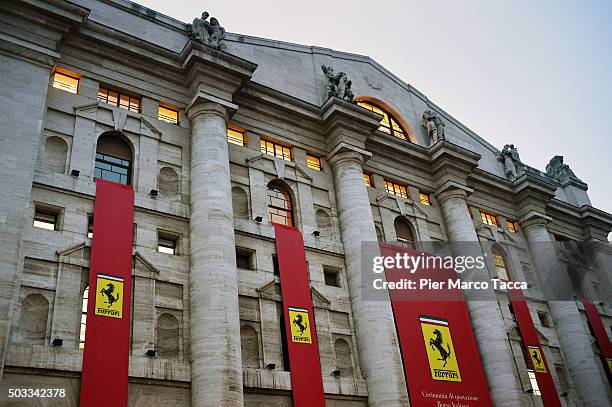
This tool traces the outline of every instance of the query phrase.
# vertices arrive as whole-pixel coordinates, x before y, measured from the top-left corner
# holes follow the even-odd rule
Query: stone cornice
[[[514,202],[518,209],[519,213],[525,214],[531,212],[537,212],[546,213],[546,207],[555,194],[556,189],[556,185],[547,178],[541,175],[530,172],[526,172],[514,182]]]
[[[468,179],[472,171],[477,167],[480,155],[445,140],[440,140],[428,149],[431,161],[431,170],[433,174],[434,182],[436,189],[435,193],[439,197],[441,193],[450,189],[458,188],[468,193],[472,193],[472,188],[468,186]]]
[[[587,240],[595,240],[607,242],[607,237],[612,229],[612,215],[588,205],[584,205],[579,209],[584,238]]]

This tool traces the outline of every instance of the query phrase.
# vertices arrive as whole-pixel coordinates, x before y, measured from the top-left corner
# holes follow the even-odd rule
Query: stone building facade
[[[612,324],[610,269],[589,266],[578,257],[566,254],[579,241],[599,242],[589,259],[604,265],[612,258],[607,236],[612,226],[612,216],[590,205],[586,185],[556,156],[545,173],[522,163],[514,146],[500,150],[461,124],[421,93],[368,57],[230,33],[206,42],[193,33],[195,28],[125,0],[34,0],[0,3],[0,107],[0,164],[3,176],[0,185],[0,371],[3,400],[8,387],[50,387],[67,389],[64,400],[37,400],[38,405],[78,406],[82,350],[83,303],[87,292],[95,183],[107,164],[118,181],[131,184],[135,192],[133,285],[129,394],[130,406],[291,406],[291,383],[279,324],[282,308],[275,263],[274,230],[268,223],[272,190],[290,205],[291,223],[303,232],[315,315],[327,406],[390,406],[409,405],[390,305],[363,301],[360,291],[361,241],[415,242],[456,241],[478,242],[490,254],[489,275],[507,272],[509,278],[530,283],[526,298],[564,405],[603,406],[610,401],[611,390],[581,304],[574,301],[545,301],[538,275],[553,260],[579,271],[572,281],[577,291],[596,301],[608,332]],[[521,340],[505,292],[490,290],[492,301],[470,303],[468,308],[495,406],[541,405],[521,349]],[[320,65],[342,72],[351,82],[330,98],[329,82]],[[551,242],[555,252],[535,256],[538,242]]]

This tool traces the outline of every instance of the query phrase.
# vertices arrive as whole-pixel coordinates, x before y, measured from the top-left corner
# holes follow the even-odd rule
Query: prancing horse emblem
[[[303,323],[303,319],[302,315],[298,314],[293,320],[292,323],[296,326],[297,326],[300,332],[300,335],[303,335],[304,332],[307,328],[308,327],[306,323]]]
[[[110,308],[115,302],[119,300],[119,295],[117,292],[116,296],[112,296],[115,289],[115,287],[112,283],[108,283],[106,287],[101,289],[101,294],[105,295],[107,299],[106,303],[108,303],[108,307],[106,308]]]
[[[449,357],[451,356],[451,352],[449,344],[447,342],[447,349],[444,348],[443,345],[442,333],[436,328],[433,332],[436,338],[431,338],[429,343],[431,347],[439,352],[441,357],[437,359],[443,362],[443,367],[446,367],[447,362]]]

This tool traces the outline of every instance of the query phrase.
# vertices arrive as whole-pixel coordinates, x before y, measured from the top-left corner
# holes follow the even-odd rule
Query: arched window
[[[403,140],[407,140],[406,132],[402,128],[397,121],[392,115],[382,108],[374,105],[369,102],[362,101],[358,101],[357,104],[358,105],[373,112],[377,113],[383,116],[383,118],[380,124],[379,130],[383,132],[394,136],[399,138]]]
[[[127,185],[131,185],[132,155],[132,150],[130,146],[119,133],[108,132],[101,135],[98,140],[96,152],[95,169],[94,177]]]
[[[179,346],[179,323],[177,318],[173,314],[165,313],[159,316],[157,322],[157,331],[155,348],[159,357],[173,358],[178,357],[180,351]]]
[[[88,299],[89,287],[87,286],[83,292],[82,301],[82,308],[80,326],[79,349],[84,349],[85,343],[85,337],[86,327],[87,315]]]
[[[402,246],[411,248],[415,248],[415,244],[414,237],[411,226],[406,220],[401,217],[396,217],[394,224],[397,240]]]
[[[257,331],[251,325],[243,325],[240,330],[242,363],[244,368],[260,368],[259,353],[259,343]]]
[[[272,183],[268,185],[267,193],[268,201],[268,206],[269,222],[282,224],[288,226],[294,226],[293,218],[291,197],[288,192],[279,186]]]
[[[47,327],[49,307],[49,302],[42,294],[29,294],[23,299],[22,303],[21,312],[18,329],[20,332],[21,340],[28,343],[41,345],[45,343]]]
[[[500,280],[506,281],[510,280],[509,276],[508,267],[505,256],[500,249],[494,246],[492,249],[492,255],[496,270],[497,276]]]

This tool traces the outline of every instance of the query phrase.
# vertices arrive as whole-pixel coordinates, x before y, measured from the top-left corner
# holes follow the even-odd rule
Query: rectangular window
[[[372,175],[367,173],[363,173],[363,175],[364,181],[367,187],[373,187],[374,184],[373,183]]]
[[[419,195],[420,203],[427,206],[431,206],[431,202],[429,194],[421,193],[420,191]]]
[[[528,370],[528,374],[531,386],[532,386],[533,394],[537,396],[541,396],[541,392],[538,385],[535,373],[533,370]]]
[[[177,250],[177,246],[178,238],[174,236],[163,233],[158,233],[158,252],[173,255],[178,254]]]
[[[340,270],[336,268],[325,266],[323,266],[325,283],[327,286],[340,287]]]
[[[262,139],[261,140],[261,152],[287,161],[292,161],[291,148],[272,142]]]
[[[227,138],[229,143],[237,145],[244,147],[245,145],[245,132],[230,128],[228,128],[227,131]]]
[[[315,169],[313,170],[321,171],[321,163],[320,158],[311,155],[307,155],[306,157],[307,163],[308,168]]]
[[[386,191],[391,194],[405,198],[408,198],[407,190],[405,186],[398,184],[385,180],[384,184],[385,186]]]
[[[508,230],[514,233],[517,233],[517,226],[515,221],[508,220],[507,223]]]
[[[167,107],[161,105],[159,106],[158,115],[158,119],[172,124],[178,124],[178,110]]]
[[[39,228],[50,230],[58,230],[58,213],[49,210],[36,208],[33,222],[33,226]]]
[[[88,220],[87,237],[91,239],[93,238],[93,229],[94,219],[93,214],[89,214],[88,216]]]
[[[547,327],[547,328],[551,327],[550,321],[547,313],[543,311],[537,311],[538,318],[542,327]]]
[[[65,72],[61,72],[55,71],[53,79],[53,87],[65,91],[75,94],[79,93],[78,92],[79,82],[79,77],[75,74],[69,74]]]
[[[272,256],[273,268],[273,274],[277,276],[280,276],[280,270],[279,266],[278,259],[277,255],[273,254]]]
[[[237,268],[243,269],[254,270],[256,269],[256,263],[255,265],[256,259],[255,252],[254,250],[238,247],[236,247],[236,258]]]
[[[499,279],[505,281],[509,281],[508,275],[504,260],[502,256],[498,255],[493,255],[493,257],[497,273]]]
[[[498,227],[499,226],[497,218],[498,217],[494,214],[489,213],[482,210],[480,210],[480,213],[481,221],[489,225]]]
[[[98,93],[98,101],[120,107],[127,110],[138,113],[140,112],[140,99],[135,97],[124,94],[119,93],[111,90],[100,87]]]

